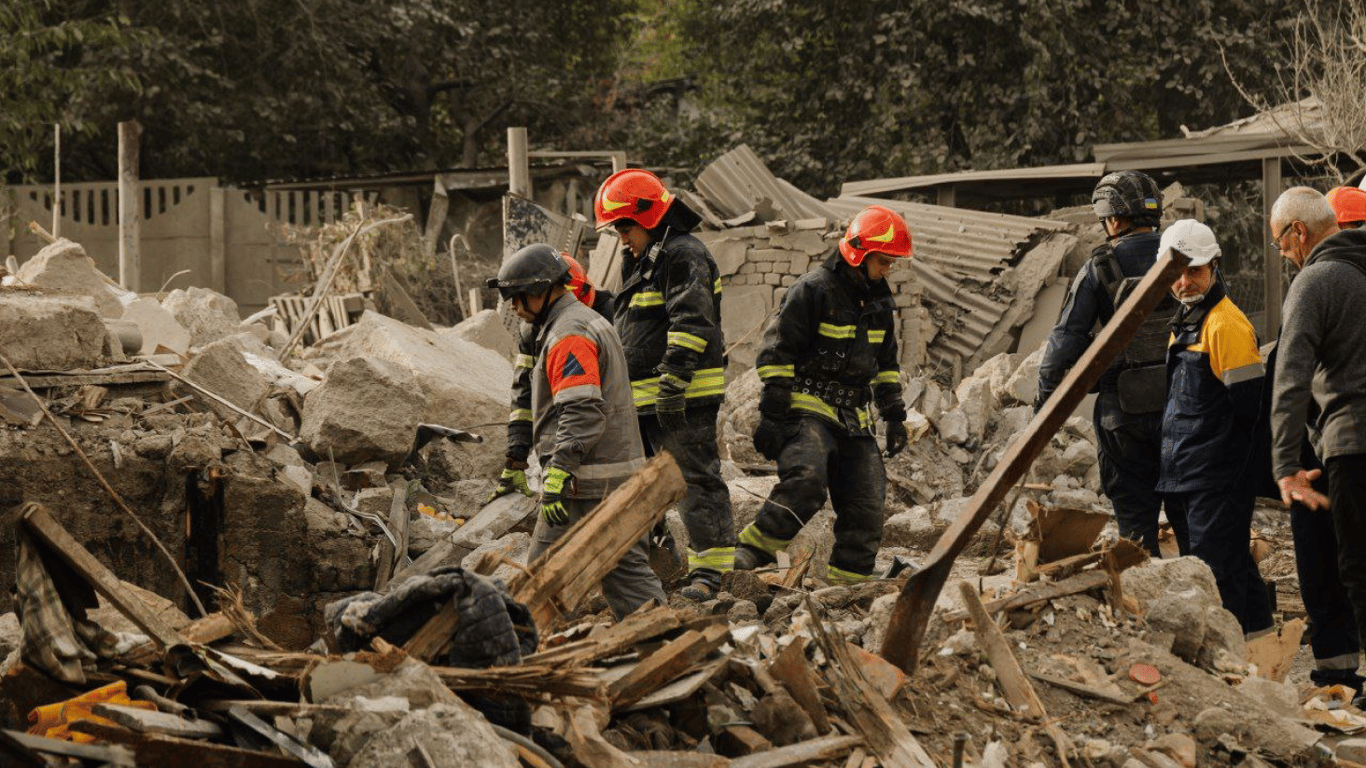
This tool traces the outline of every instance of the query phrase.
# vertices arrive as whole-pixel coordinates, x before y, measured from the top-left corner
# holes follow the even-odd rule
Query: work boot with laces
[[[708,569],[699,568],[688,574],[689,584],[679,590],[678,594],[685,599],[695,602],[703,602],[713,599],[720,590],[721,582],[721,573]]]
[[[752,570],[776,563],[776,558],[760,549],[744,544],[740,544],[736,546],[733,566],[735,570]]]

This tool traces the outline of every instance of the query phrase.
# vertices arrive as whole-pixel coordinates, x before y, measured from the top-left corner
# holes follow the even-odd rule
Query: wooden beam
[[[734,759],[730,763],[730,768],[794,768],[798,766],[807,766],[826,760],[842,756],[863,743],[863,738],[859,736],[828,736],[778,748],[765,752]]]
[[[1011,488],[1020,480],[1049,441],[1136,332],[1141,323],[1164,296],[1188,259],[1174,252],[1159,259],[1074,366],[1025,431],[1019,435],[952,524],[938,540],[921,568],[908,578],[894,606],[880,654],[910,674],[918,662],[919,649],[937,598],[958,555],[967,547],[973,535],[1004,500]]]
[[[629,706],[653,691],[688,672],[691,668],[730,639],[729,625],[717,625],[702,631],[691,630],[666,644],[608,687],[615,710]]]
[[[131,621],[162,649],[185,641],[183,637],[163,621],[138,598],[123,587],[119,579],[66,531],[40,504],[28,504],[21,515],[21,519],[32,536],[47,547],[83,577],[121,613]]]
[[[1080,573],[1058,582],[1048,584],[1038,588],[1020,592],[985,603],[985,608],[990,615],[1023,608],[1060,597],[1084,592],[1106,586],[1110,583],[1110,576],[1103,570],[1093,570]],[[966,609],[944,614],[943,621],[948,622],[966,621],[972,617]]]
[[[1069,766],[1068,755],[1071,750],[1070,741],[1057,725],[1051,722],[1042,702],[1020,666],[1004,634],[987,613],[975,588],[969,582],[960,582],[960,590],[964,603],[972,617],[974,631],[997,675],[997,679],[1008,702],[1014,707],[1024,710],[1029,717],[1044,725],[1056,746],[1060,763],[1065,768]]]
[[[438,612],[429,620],[404,644],[403,649],[408,654],[425,662],[431,662],[450,641],[460,622],[460,618],[456,603],[456,598],[453,597],[443,605]]]
[[[509,587],[514,599],[528,606],[538,627],[549,628],[562,611],[572,611],[616,564],[661,517],[666,509],[684,496],[686,486],[676,462],[668,452],[662,452],[570,528],[537,560],[512,578]]]
[[[195,620],[179,632],[186,642],[196,644],[210,644],[231,636],[236,632],[236,627],[228,616],[220,611]],[[120,657],[122,662],[136,666],[150,665],[156,654],[155,643],[149,642],[136,647]]]

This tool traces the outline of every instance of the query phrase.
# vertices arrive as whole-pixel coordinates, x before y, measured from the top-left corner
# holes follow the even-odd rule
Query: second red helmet
[[[893,210],[879,205],[874,205],[866,208],[854,217],[845,235],[840,239],[838,247],[843,258],[850,266],[859,267],[870,252],[880,253],[896,258],[908,258],[912,256],[912,241],[911,232],[904,218]]]
[[[641,169],[625,169],[610,176],[600,187],[595,196],[594,207],[597,228],[601,229],[619,220],[631,220],[648,230],[657,227],[675,198],[664,186],[661,180],[651,172]]]

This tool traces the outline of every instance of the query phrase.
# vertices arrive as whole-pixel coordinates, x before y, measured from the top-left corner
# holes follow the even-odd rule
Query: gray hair
[[[1271,222],[1278,222],[1283,226],[1294,221],[1300,221],[1305,225],[1311,238],[1319,239],[1337,230],[1336,214],[1325,196],[1315,189],[1304,186],[1295,186],[1282,193],[1273,205],[1271,216]]]

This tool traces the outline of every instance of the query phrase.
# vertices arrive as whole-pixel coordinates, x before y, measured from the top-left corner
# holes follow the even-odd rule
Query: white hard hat
[[[1162,258],[1171,250],[1176,250],[1189,258],[1188,266],[1193,267],[1203,266],[1221,255],[1221,250],[1212,231],[1207,225],[1192,219],[1183,219],[1175,222],[1162,233],[1158,251],[1158,258]]]

